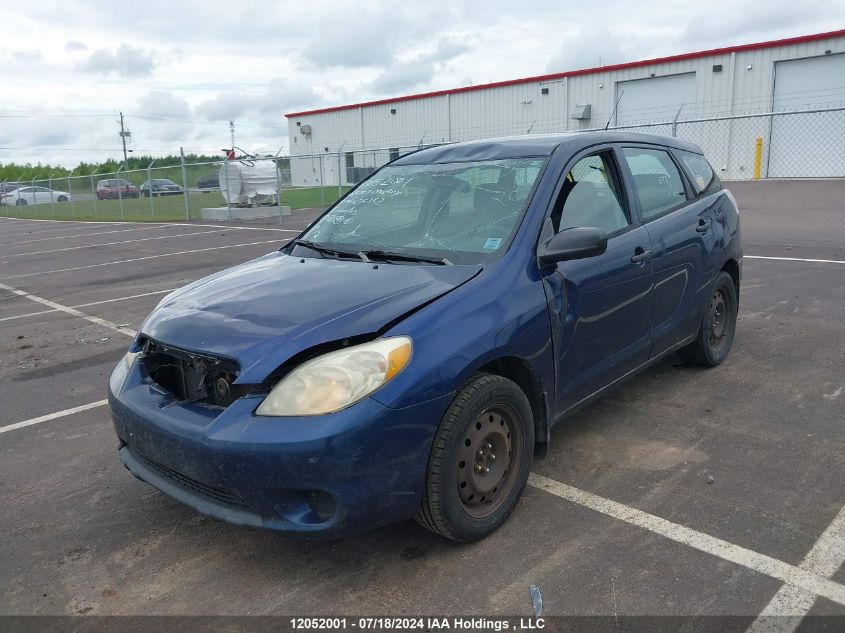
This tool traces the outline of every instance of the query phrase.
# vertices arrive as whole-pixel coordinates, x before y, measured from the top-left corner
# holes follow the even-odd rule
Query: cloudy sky
[[[0,162],[48,162],[68,165],[120,155],[118,112],[123,111],[133,136],[130,148],[139,153],[162,155],[186,151],[212,153],[229,144],[228,119],[236,120],[236,144],[248,150],[274,153],[288,146],[285,112],[593,66],[845,28],[845,0],[768,0],[648,1],[641,2],[542,0],[536,2],[439,0],[392,2],[374,0],[364,3],[312,0],[308,2],[233,0],[107,2],[103,0],[0,0],[3,34],[0,38]]]

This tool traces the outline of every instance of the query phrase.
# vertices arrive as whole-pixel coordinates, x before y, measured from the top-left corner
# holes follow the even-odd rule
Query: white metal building
[[[723,117],[787,110],[826,109],[845,106],[845,29],[837,31],[633,62],[287,114],[294,185],[336,184],[339,172],[344,183],[354,182],[399,153],[400,148],[515,134],[556,132],[602,128],[607,124],[684,137],[699,143],[725,178],[748,178],[752,175],[756,139],[763,138],[763,177],[845,176],[845,146],[829,147],[831,134],[837,134],[840,144],[845,126],[845,111],[828,112],[823,120],[807,115],[770,116],[729,119]],[[826,160],[817,160],[820,146],[825,151]],[[646,127],[643,123],[666,122]]]

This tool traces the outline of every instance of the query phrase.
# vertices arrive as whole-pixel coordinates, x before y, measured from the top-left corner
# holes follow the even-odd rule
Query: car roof
[[[640,133],[607,131],[575,132],[541,135],[526,135],[488,139],[451,144],[424,149],[399,158],[393,164],[423,164],[490,160],[549,156],[559,148],[570,153],[575,153],[589,146],[607,143],[637,143],[661,145],[701,154],[702,150],[694,143],[672,137]]]

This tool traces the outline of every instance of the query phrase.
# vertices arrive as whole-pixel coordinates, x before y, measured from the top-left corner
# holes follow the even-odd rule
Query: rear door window
[[[627,147],[622,150],[633,179],[637,197],[639,201],[642,219],[646,221],[662,215],[686,201],[686,193],[681,175],[669,153],[665,150]]]

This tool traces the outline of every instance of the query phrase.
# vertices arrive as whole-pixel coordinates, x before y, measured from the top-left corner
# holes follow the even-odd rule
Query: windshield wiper
[[[402,253],[380,250],[367,250],[360,253],[370,259],[393,260],[428,263],[439,265],[455,265],[451,261],[445,258],[429,257]]]
[[[343,257],[350,257],[361,258],[359,253],[340,250],[331,248],[317,243],[306,240],[293,240],[294,245],[301,246],[308,248],[322,254],[334,255],[336,258]]]

